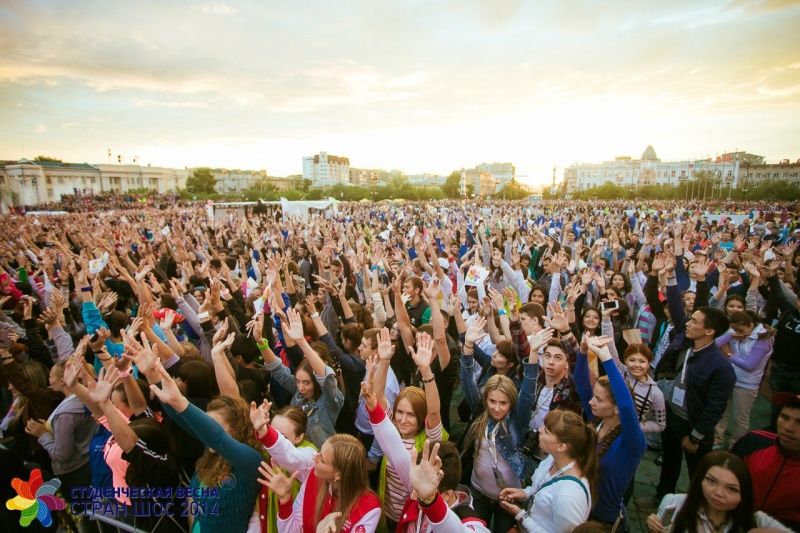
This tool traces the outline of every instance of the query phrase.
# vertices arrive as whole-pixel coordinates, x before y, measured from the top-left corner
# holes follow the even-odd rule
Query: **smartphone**
[[[666,507],[663,515],[661,519],[662,524],[665,529],[669,528],[672,523],[673,518],[676,511],[676,505],[671,505]]]
[[[619,301],[615,299],[608,301],[604,301],[600,303],[600,308],[602,311],[615,310],[619,309]]]

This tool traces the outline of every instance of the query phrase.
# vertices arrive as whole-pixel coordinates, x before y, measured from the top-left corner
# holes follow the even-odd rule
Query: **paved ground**
[[[629,503],[628,511],[631,522],[631,531],[635,533],[646,533],[646,518],[654,509],[637,509],[634,499],[639,496],[651,496],[655,494],[655,489],[659,479],[660,469],[654,462],[659,452],[647,451],[637,471],[635,479],[634,495]],[[770,403],[760,394],[751,412],[751,429],[767,427],[770,417]],[[453,438],[458,438],[466,428],[464,424],[458,422],[458,416],[455,408],[460,402],[463,397],[459,386],[454,395],[451,412]],[[680,479],[678,483],[678,492],[685,492],[688,487],[688,473],[684,462]]]

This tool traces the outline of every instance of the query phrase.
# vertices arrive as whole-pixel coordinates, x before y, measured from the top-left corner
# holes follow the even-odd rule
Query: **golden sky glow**
[[[583,0],[301,1],[192,2],[159,0],[134,2],[3,0],[0,13],[0,160],[47,155],[75,162],[105,163],[108,150],[156,166],[205,166],[267,170],[271,176],[302,172],[301,157],[322,151],[351,158],[351,166],[444,174],[483,162],[512,161],[527,183],[549,182],[555,165],[560,179],[564,167],[574,162],[600,162],[621,154],[638,157],[649,143],[663,160],[695,159],[737,149],[766,156],[771,162],[800,155],[800,0],[767,0],[635,2]]]

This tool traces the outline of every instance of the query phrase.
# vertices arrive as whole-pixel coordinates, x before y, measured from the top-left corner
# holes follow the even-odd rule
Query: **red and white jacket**
[[[407,499],[396,533],[490,533],[484,522],[475,516],[471,508],[471,497],[467,489],[458,492],[459,498],[451,509],[438,492],[433,503],[427,507],[422,506],[415,500]],[[369,412],[371,425],[376,439],[389,463],[399,476],[407,490],[411,492],[409,473],[411,465],[411,457],[403,444],[400,434],[381,408],[379,406]]]
[[[267,435],[262,441],[276,463],[290,472],[298,471],[297,479],[303,482],[295,501],[280,505],[278,513],[277,524],[279,533],[315,533],[317,524],[315,520],[315,507],[320,484],[315,474],[314,455],[308,452],[309,448],[296,448],[282,435],[269,426]],[[351,510],[341,529],[341,533],[375,533],[382,513],[379,499],[373,492],[365,492]],[[329,493],[326,498],[320,518],[324,517],[335,509],[337,499]]]

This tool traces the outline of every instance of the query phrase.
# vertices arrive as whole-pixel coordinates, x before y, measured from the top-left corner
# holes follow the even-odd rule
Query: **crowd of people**
[[[63,211],[69,213],[79,213],[130,210],[137,210],[145,208],[165,209],[179,205],[186,206],[186,202],[180,200],[179,194],[171,193],[160,194],[153,192],[140,194],[102,193],[96,194],[87,192],[77,193],[70,195],[61,195],[59,202],[40,203],[19,208],[20,213],[29,212],[52,212]]]
[[[366,533],[631,531],[628,507],[650,508],[649,532],[800,531],[800,508],[792,499],[800,487],[800,305],[796,275],[800,257],[800,208],[794,205],[558,202],[449,201],[414,204],[343,204],[305,219],[252,212],[210,220],[205,207],[139,203],[134,214],[113,204],[69,215],[3,215],[0,267],[0,457],[2,494],[38,477],[55,480],[64,509],[53,512],[53,525],[3,508],[0,530],[17,531],[21,519],[32,528],[90,531],[94,520],[115,520],[141,530],[159,532]],[[660,451],[661,473],[654,495],[633,482],[647,447]],[[751,411],[767,374],[773,412],[769,426],[751,432]],[[685,494],[677,492],[684,458],[691,481]]]

